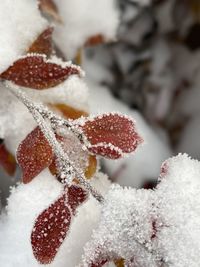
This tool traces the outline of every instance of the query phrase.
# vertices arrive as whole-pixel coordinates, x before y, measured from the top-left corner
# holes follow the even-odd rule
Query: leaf
[[[37,175],[44,169],[50,165],[52,161],[53,157],[53,153],[52,149],[47,140],[42,132],[39,127],[36,127],[22,142],[19,146],[17,152],[17,160],[21,168],[22,168],[23,176],[22,178],[24,183],[28,183]]]
[[[31,236],[31,242],[34,255],[38,262],[42,264],[47,264],[51,263],[56,255],[58,250],[66,236],[70,226],[71,220],[71,215],[69,207],[66,204],[66,198],[64,193],[57,201],[39,215],[35,223]]]
[[[86,41],[85,46],[94,46],[105,42],[105,39],[102,34],[98,34],[96,35],[95,35],[91,37]]]
[[[45,54],[46,56],[50,56],[52,52],[52,37],[53,27],[49,27],[41,33],[38,37],[29,48],[28,51],[28,53],[34,53]]]
[[[68,204],[72,210],[73,214],[75,214],[77,207],[84,202],[85,202],[88,197],[88,192],[80,186],[78,185],[71,185],[67,190],[67,200]]]
[[[89,160],[88,158],[89,163],[85,171],[85,177],[89,179],[89,178],[93,177],[94,173],[95,174],[97,167],[97,160],[95,156],[93,155],[89,155]]]
[[[0,146],[0,164],[7,173],[11,176],[13,176],[16,170],[17,165],[16,161],[14,157],[7,149],[4,143],[1,143]]]
[[[48,61],[45,56],[34,54],[30,54],[18,60],[4,72],[0,76],[0,78],[11,81],[18,85],[35,89],[45,89],[56,86],[65,80],[70,76],[75,74],[80,76],[80,72],[79,68],[74,65],[70,65],[62,66],[58,64]]]
[[[39,0],[39,7],[42,12],[48,16],[49,16],[56,21],[60,23],[62,22],[62,20],[59,14],[58,9],[56,5],[53,0]]]
[[[129,153],[134,151],[143,140],[136,131],[134,122],[130,119],[122,115],[115,113],[110,114],[105,114],[96,117],[92,119],[86,120],[81,126],[82,129],[89,143],[87,146],[89,151],[95,154],[103,156],[112,159],[116,159],[122,157],[124,153]]]
[[[73,119],[73,120],[76,119],[80,118],[82,116],[87,117],[89,114],[86,112],[82,110],[76,109],[68,105],[60,103],[56,104],[52,104],[54,105],[50,104],[49,106],[56,109],[61,112],[64,117],[66,118]]]
[[[122,259],[115,260],[114,262],[116,266],[117,267],[124,267],[125,265],[125,260],[121,258]]]
[[[76,212],[77,207],[85,201],[88,197],[88,191],[77,185],[73,185],[69,187],[65,187],[65,190],[61,197],[53,204],[39,215],[35,222],[33,230],[31,236],[31,241],[34,257],[42,264],[48,264],[52,262],[55,257],[69,230],[71,221],[73,216]]]

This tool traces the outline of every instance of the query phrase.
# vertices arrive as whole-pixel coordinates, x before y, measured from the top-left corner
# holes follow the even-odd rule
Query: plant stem
[[[6,88],[20,100],[27,108],[32,115],[35,120],[46,138],[51,146],[58,160],[58,165],[60,172],[61,178],[66,184],[70,184],[75,176],[81,185],[85,187],[85,189],[89,191],[99,202],[103,202],[104,199],[102,195],[94,189],[86,179],[84,174],[82,170],[78,168],[77,169],[71,160],[70,160],[68,156],[64,151],[61,145],[57,140],[50,124],[50,123],[54,123],[60,126],[63,125],[68,126],[69,130],[70,130],[77,135],[80,136],[80,132],[76,131],[70,121],[64,120],[61,117],[57,116],[46,107],[39,103],[35,103],[27,97],[27,95],[17,86],[13,86],[9,81],[5,83]],[[49,119],[48,123],[45,119]]]

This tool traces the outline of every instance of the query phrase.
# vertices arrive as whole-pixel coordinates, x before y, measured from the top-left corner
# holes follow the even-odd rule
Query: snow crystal
[[[179,154],[179,155],[166,161],[167,166],[167,170],[158,187],[156,190],[157,213],[163,225],[159,231],[157,237],[157,244],[156,248],[168,264],[169,266],[176,267],[199,267],[200,239],[200,165],[199,161],[190,159],[186,154],[183,155]]]
[[[29,47],[37,37],[47,26],[47,21],[41,17],[40,13],[38,8],[37,1],[33,0],[25,1],[27,0],[5,0],[1,2],[0,9],[0,33],[1,31],[0,40],[1,45],[0,48],[0,56],[1,60],[0,65],[0,73],[7,69],[14,62],[18,56],[22,55],[26,52]]]
[[[93,0],[80,1],[78,0],[55,0],[56,5],[57,4],[63,23],[55,27],[54,39],[57,44],[62,51],[65,56],[69,59],[73,58],[80,47],[84,45],[88,38],[99,34],[103,35],[107,39],[114,39],[116,32],[118,24],[118,13],[115,0],[98,0],[94,2]]]
[[[106,196],[102,209],[100,221],[98,227],[94,232],[91,241],[84,247],[85,254],[83,258],[83,266],[88,266],[93,261],[97,261],[99,254],[106,258],[123,258],[127,260],[134,258],[135,266],[156,266],[156,261],[150,251],[151,247],[150,242],[152,234],[152,227],[151,220],[152,212],[151,191],[139,190],[124,188],[117,185],[112,185]]]

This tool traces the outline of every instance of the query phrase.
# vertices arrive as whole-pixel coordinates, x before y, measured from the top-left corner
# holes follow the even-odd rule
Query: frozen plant
[[[83,80],[84,73],[80,67],[65,60],[76,56],[76,63],[81,61],[81,47],[114,39],[118,23],[118,13],[113,0],[97,1],[86,0],[82,3],[78,1],[27,0],[5,0],[0,6],[0,24],[2,28],[0,55],[1,59],[0,66],[1,107],[0,112],[0,136],[2,140],[0,148],[0,163],[11,176],[15,173],[17,162],[22,172],[22,182],[12,188],[7,207],[0,216],[0,262],[5,267],[19,266],[24,267],[37,267],[47,264],[52,267],[72,267],[76,266],[87,267],[116,266],[149,267],[195,267],[199,266],[200,202],[200,163],[191,159],[186,155],[179,155],[166,161],[162,166],[158,184],[154,190],[127,188],[110,182],[106,176],[99,171],[100,162],[98,158],[119,159],[135,151],[143,140],[137,130],[133,119],[118,112],[106,112],[99,115],[88,115],[88,95],[87,88]],[[150,1],[133,1],[145,6],[150,4]],[[101,23],[103,11],[110,19]],[[52,19],[55,25],[55,34],[52,39],[53,30]],[[16,7],[13,11],[13,1]],[[152,150],[152,157],[156,154]],[[12,17],[8,19],[10,12]],[[16,151],[16,161],[14,156]]]

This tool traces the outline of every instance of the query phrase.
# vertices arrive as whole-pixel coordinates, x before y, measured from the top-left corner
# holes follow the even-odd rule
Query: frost
[[[152,233],[152,226],[151,222],[152,212],[152,205],[151,192],[143,190],[137,192],[135,189],[123,188],[117,185],[113,185],[107,194],[102,209],[100,221],[98,227],[94,232],[91,241],[84,247],[85,254],[83,258],[83,266],[90,266],[90,263],[97,261],[99,256],[106,259],[110,259],[123,258],[127,260],[134,260],[134,266],[156,266],[155,260],[151,253],[151,244],[150,244]]]
[[[190,159],[186,154],[182,155],[181,154],[176,157],[170,159],[166,161],[167,167],[167,172],[161,179],[161,181],[156,190],[157,213],[164,227],[161,227],[158,236],[156,248],[170,266],[177,267],[186,267],[188,266],[195,267],[199,266],[200,240],[199,238],[200,234],[200,161]]]
[[[127,262],[131,261],[134,266],[158,266],[163,262],[163,266],[178,267],[185,267],[189,266],[196,267],[199,265],[199,261],[200,243],[199,239],[200,231],[200,178],[200,162],[190,159],[186,154],[175,157],[167,160],[163,166],[162,173],[159,184],[154,191],[141,189],[139,190],[128,188],[123,188],[118,185],[112,185],[105,198],[101,211],[101,217],[97,228],[94,230],[91,241],[87,243],[84,249],[83,266],[89,266],[93,262],[98,262],[99,257],[105,259],[112,260],[118,258],[124,258]]]

